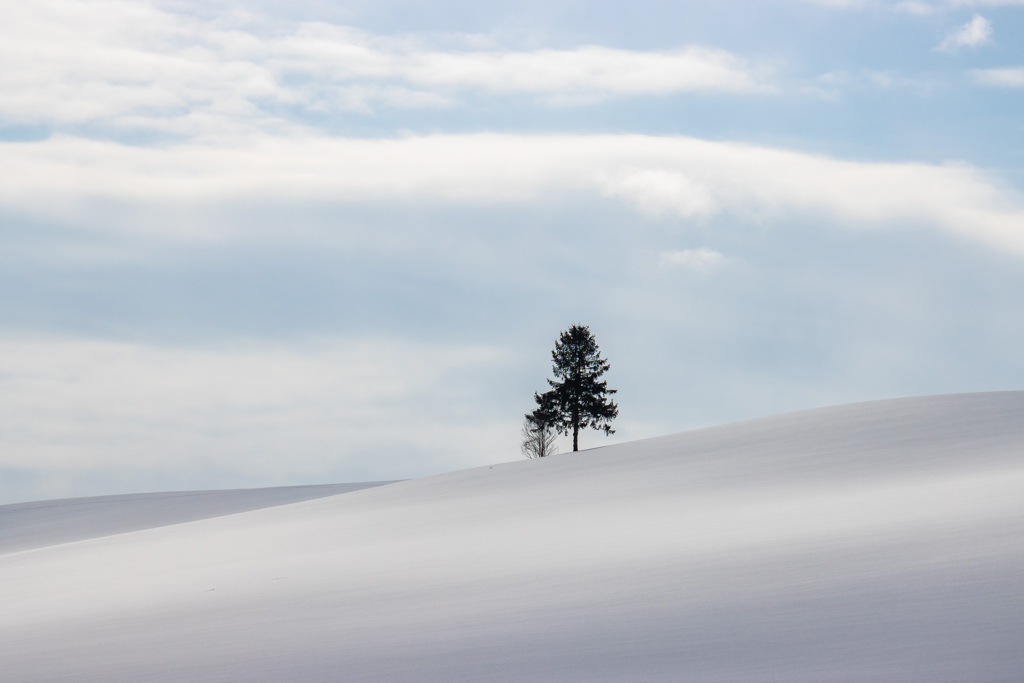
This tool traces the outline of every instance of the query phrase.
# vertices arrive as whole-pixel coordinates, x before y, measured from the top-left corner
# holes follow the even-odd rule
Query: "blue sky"
[[[560,330],[577,321],[590,325],[607,357],[621,408],[616,436],[585,435],[584,448],[820,405],[907,395],[1020,388],[1024,375],[1019,307],[1024,277],[1024,2],[920,2],[769,0],[758,2],[178,2],[41,0],[0,7],[0,502],[89,494],[403,478],[517,458],[520,419],[549,374],[549,352]]]

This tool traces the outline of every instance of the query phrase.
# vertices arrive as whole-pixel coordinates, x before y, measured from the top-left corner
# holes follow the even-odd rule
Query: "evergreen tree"
[[[608,362],[600,357],[599,350],[595,339],[587,326],[574,325],[561,334],[552,353],[554,380],[546,380],[552,389],[542,394],[534,394],[538,409],[525,417],[533,424],[551,428],[567,436],[571,432],[573,436],[573,452],[578,451],[578,438],[580,429],[589,427],[604,431],[606,435],[613,434],[610,423],[618,415],[618,406],[607,397],[617,391],[607,388],[607,383],[599,379],[610,367]]]

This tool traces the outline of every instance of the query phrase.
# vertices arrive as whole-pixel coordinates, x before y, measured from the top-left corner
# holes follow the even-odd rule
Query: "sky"
[[[582,434],[583,449],[799,409],[891,397],[1022,388],[1024,267],[1024,0],[724,0],[720,2],[277,0],[230,1],[0,0],[0,502],[131,492],[399,479],[518,459],[522,418],[551,374],[550,351],[561,330],[588,324],[611,368],[606,377],[621,408],[614,435]]]

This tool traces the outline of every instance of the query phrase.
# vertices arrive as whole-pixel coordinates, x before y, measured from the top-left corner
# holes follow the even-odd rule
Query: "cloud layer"
[[[0,11],[0,122],[65,126],[95,125],[110,130],[149,130],[178,135],[219,134],[240,129],[283,130],[295,125],[285,111],[316,113],[369,110],[381,107],[445,107],[476,91],[526,96],[552,104],[578,104],[625,96],[696,92],[750,93],[770,90],[764,69],[722,50],[692,46],[660,51],[632,51],[591,45],[568,49],[516,50],[478,36],[455,37],[456,47],[441,48],[420,38],[385,37],[325,22],[277,23],[249,15],[227,15],[209,19],[177,14],[148,3],[107,0],[100,6],[78,0],[44,0],[26,4],[6,3]]]
[[[804,153],[737,143],[712,142],[677,136],[468,134],[409,137],[375,140],[310,136],[249,138],[230,145],[193,144],[148,148],[64,137],[31,143],[2,143],[0,150],[7,162],[0,171],[0,202],[9,208],[81,221],[95,201],[175,203],[260,201],[417,202],[476,204],[544,201],[597,195],[631,204],[642,212],[681,219],[700,219],[723,214],[749,221],[777,220],[796,214],[814,215],[849,226],[868,228],[907,226],[936,229],[1024,254],[1024,200],[970,166],[855,162]],[[188,236],[193,228],[176,223],[163,224],[153,215],[144,228]]]
[[[1024,67],[1017,67],[1015,68],[1003,68],[983,69],[975,70],[973,74],[978,83],[989,86],[1007,88],[1019,88],[1024,87]]]

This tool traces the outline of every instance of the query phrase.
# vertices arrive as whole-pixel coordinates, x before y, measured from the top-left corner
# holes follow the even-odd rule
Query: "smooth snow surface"
[[[883,401],[802,412],[555,457],[486,467],[259,510],[0,555],[0,677],[5,681],[478,681],[921,682],[1021,682],[1024,670],[1024,391]]]
[[[0,506],[0,554],[197,520],[324,497],[382,485],[390,482],[366,482],[362,483],[316,485],[229,490],[194,491],[115,495],[41,501]]]

